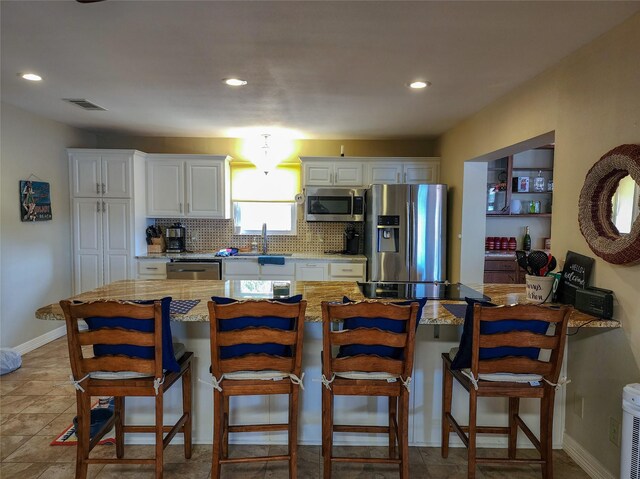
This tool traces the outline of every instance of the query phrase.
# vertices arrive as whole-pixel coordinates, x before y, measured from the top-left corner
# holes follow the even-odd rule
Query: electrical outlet
[[[620,439],[621,431],[620,422],[617,418],[609,417],[609,438],[610,442],[619,447],[620,445]]]
[[[584,416],[584,397],[576,393],[575,395],[574,393],[573,410],[574,414],[575,414],[582,419]]]

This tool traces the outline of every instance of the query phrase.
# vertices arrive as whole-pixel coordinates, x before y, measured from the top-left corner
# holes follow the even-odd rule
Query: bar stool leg
[[[441,455],[444,459],[448,457],[449,447],[449,439],[451,430],[448,417],[451,413],[452,407],[453,376],[448,366],[447,360],[443,358],[443,378],[442,401],[442,414],[441,418],[442,422]]]
[[[468,437],[469,442],[468,449],[468,479],[475,479],[476,471],[476,432],[477,410],[477,395],[475,389],[471,388],[469,395],[469,414]]]
[[[184,445],[184,453],[186,459],[190,459],[192,455],[192,425],[193,421],[192,414],[192,386],[191,382],[192,376],[191,363],[189,363],[183,375],[182,380],[183,414],[187,414],[187,419],[183,427]]]
[[[409,479],[409,457],[408,434],[408,422],[409,400],[409,392],[402,386],[399,399],[399,432],[400,432],[398,440],[399,444],[401,464],[400,465],[400,479]]]
[[[333,397],[330,390],[323,386],[322,391],[322,410],[323,414],[322,423],[322,444],[323,466],[323,479],[331,479],[331,471],[332,463],[331,459],[332,453],[333,416]]]
[[[157,395],[155,398],[155,472],[155,479],[162,479],[163,475],[163,453],[164,449],[163,438],[163,395],[162,391],[158,391]]]
[[[220,477],[220,467],[221,445],[223,437],[222,432],[223,426],[224,398],[222,393],[214,389],[213,398],[213,419],[214,423],[213,434],[212,461],[212,468],[211,477],[216,479]]]
[[[229,430],[228,432],[229,425],[230,407],[230,400],[229,396],[224,396],[223,400],[222,421],[222,436],[221,453],[221,457],[225,459],[228,458]]]
[[[552,439],[553,419],[553,410],[555,391],[553,387],[545,385],[545,386],[548,389],[541,400],[540,423],[541,460],[545,461],[542,465],[542,475],[543,479],[553,479]]]
[[[77,432],[78,438],[76,456],[76,479],[86,479],[88,470],[87,460],[89,455],[90,429],[90,397],[85,393],[77,391],[77,418],[78,423]]]
[[[396,454],[396,438],[399,438],[398,432],[396,426],[398,423],[397,410],[397,406],[398,398],[394,396],[388,396],[389,406],[389,416],[388,420],[389,426],[389,458],[394,458]]]
[[[297,474],[298,426],[297,422],[299,405],[299,385],[292,385],[292,391],[289,396],[289,420],[288,433],[289,464],[289,479],[297,479]]]
[[[125,398],[121,396],[114,397],[115,414],[116,416],[115,421],[116,457],[119,459],[124,457],[124,426],[125,404]]]
[[[516,419],[519,413],[519,398],[515,397],[509,397],[509,427],[508,450],[508,459],[516,459],[516,454],[518,428]]]

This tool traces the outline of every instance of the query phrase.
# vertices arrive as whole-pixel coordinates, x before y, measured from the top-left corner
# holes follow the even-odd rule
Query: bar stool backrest
[[[306,301],[290,304],[267,300],[248,300],[219,305],[211,300],[208,304],[210,319],[211,353],[212,364],[211,371],[216,378],[226,374],[241,371],[258,371],[271,370],[301,376],[303,334],[306,306]],[[223,358],[221,352],[222,348],[240,345],[260,345],[263,344],[279,345],[290,349],[291,353],[283,356],[263,352],[246,354],[238,357]],[[246,327],[242,329],[231,329],[222,325],[223,322],[232,322],[240,318],[251,318],[251,324],[259,324],[264,321],[264,325]],[[278,329],[268,326],[273,319],[290,318],[289,329]]]
[[[353,371],[386,373],[406,378],[412,375],[417,315],[419,307],[417,303],[404,306],[386,303],[363,301],[354,303],[338,303],[322,302],[323,326],[323,375],[327,378],[331,378],[333,374]],[[386,331],[376,328],[361,328],[332,331],[331,327],[334,322],[356,317],[360,318],[381,319],[404,322],[403,332],[394,332]],[[359,354],[354,356],[336,357],[335,350],[341,346],[354,345],[383,345],[401,349],[401,353],[395,358],[385,357],[369,354]]]
[[[471,364],[471,374],[476,378],[481,374],[505,373],[512,374],[537,374],[553,384],[557,383],[560,372],[565,345],[567,327],[571,308],[563,306],[557,309],[536,305],[523,305],[488,307],[477,304],[474,306],[472,351]],[[492,323],[497,321],[523,321],[545,322],[549,325],[543,334],[525,329],[489,334],[483,333],[482,322]],[[496,357],[489,359],[481,359],[480,350],[487,348],[507,348],[511,351],[515,348],[536,348],[549,351],[549,359],[545,361],[540,359],[534,359],[525,355],[520,356],[511,354],[505,357]]]
[[[162,347],[162,308],[160,300],[150,304],[138,304],[115,301],[95,301],[76,304],[69,301],[60,301],[65,317],[70,358],[73,375],[77,380],[91,373],[101,371],[117,372],[130,371],[145,374],[158,378],[163,376]],[[116,355],[108,355],[93,356],[86,353],[93,349],[88,347],[96,345],[126,346],[148,348],[154,348],[150,357],[144,358],[120,352]],[[102,328],[80,331],[78,322],[86,318],[101,318]],[[128,329],[122,325],[138,321],[148,323],[142,329]],[[116,327],[109,327],[110,320]]]

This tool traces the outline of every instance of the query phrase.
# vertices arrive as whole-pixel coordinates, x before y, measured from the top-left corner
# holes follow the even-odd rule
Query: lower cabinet
[[[515,259],[515,254],[512,259],[503,255],[497,256],[491,256],[487,255],[485,258],[484,283],[513,284],[525,284],[525,276]]]
[[[223,261],[223,280],[286,280],[291,281],[295,280],[295,263],[286,260],[284,265],[267,264],[263,265],[259,264],[257,258],[248,258],[250,259],[230,260]]]
[[[295,276],[296,280],[305,281],[324,281],[328,279],[328,275],[329,267],[328,263],[312,262],[305,262],[296,262],[295,269]]]
[[[285,265],[260,265],[256,257],[247,259],[233,259],[223,261],[223,280],[266,280],[331,281],[364,281],[365,271],[365,264],[361,262],[333,262],[285,258]]]
[[[137,279],[143,280],[150,279],[167,279],[166,269],[166,265],[170,260],[152,259],[138,259]]]
[[[365,263],[354,263],[330,263],[329,274],[329,281],[365,281]]]

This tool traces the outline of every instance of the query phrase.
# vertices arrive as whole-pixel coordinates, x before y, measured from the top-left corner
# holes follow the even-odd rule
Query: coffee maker
[[[171,253],[180,253],[186,251],[185,245],[186,237],[186,231],[184,226],[179,223],[175,223],[175,224],[166,228],[165,233],[165,238],[167,247],[166,252]]]
[[[346,227],[344,234],[345,239],[345,243],[344,254],[351,255],[357,255],[359,252],[360,235],[355,229],[352,224]]]

